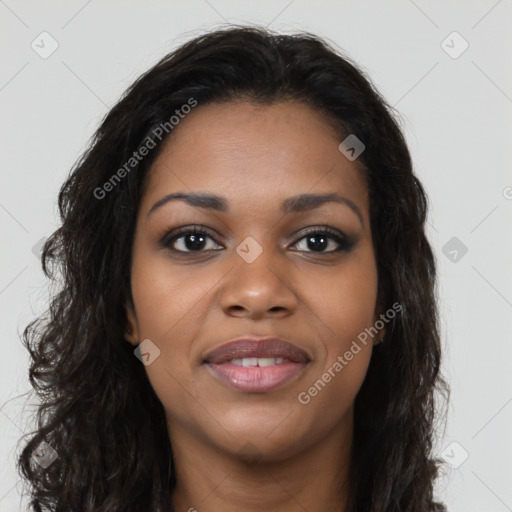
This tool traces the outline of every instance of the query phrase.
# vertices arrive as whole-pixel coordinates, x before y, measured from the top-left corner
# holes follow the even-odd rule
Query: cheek
[[[326,417],[333,416],[348,408],[353,401],[365,378],[372,352],[374,331],[370,331],[370,327],[374,326],[378,278],[372,251],[366,251],[361,253],[359,258],[354,258],[350,266],[341,267],[324,282],[317,280],[309,293],[313,313],[321,322],[322,355],[314,365],[311,379],[308,383],[310,387],[302,390],[305,394],[303,402],[310,400],[316,402],[315,407],[326,407]]]
[[[355,299],[350,307],[344,308],[342,312],[338,312],[328,319],[333,333],[323,338],[323,352],[319,360],[313,363],[309,378],[297,395],[297,400],[305,408],[301,414],[302,418],[313,418],[325,430],[338,423],[351,409],[353,403],[365,379],[372,353],[373,347],[371,338],[360,333],[365,333],[364,329],[372,325],[373,305],[366,307],[364,312],[354,306]]]
[[[134,253],[131,282],[133,298],[137,315],[137,324],[139,340],[149,339],[154,343],[160,352],[157,358],[145,368],[155,392],[162,402],[175,404],[186,398],[187,393],[194,393],[194,387],[189,384],[194,379],[195,362],[192,355],[194,343],[209,311],[212,307],[210,297],[220,276],[211,272],[189,272],[185,265],[180,269],[172,266],[164,255],[156,257],[142,250]],[[184,398],[182,387],[187,389]]]
[[[214,283],[207,280],[194,278],[191,272],[171,270],[169,264],[155,257],[151,263],[138,265],[135,259],[132,271],[132,290],[137,316],[139,335],[140,340],[150,339],[160,351],[158,357],[149,365],[145,369],[152,388],[166,411],[173,411],[174,416],[186,421],[186,415],[181,418],[183,411],[189,411],[190,407],[198,401],[194,380],[194,375],[191,369],[193,362],[191,352],[197,332],[200,328],[208,307],[207,295]],[[198,405],[195,414],[200,415],[202,410]]]
[[[303,292],[309,303],[311,310],[317,318],[317,322],[326,328],[321,331],[325,349],[332,356],[334,352],[342,354],[351,344],[352,340],[374,323],[378,285],[378,279],[376,265],[371,247],[366,247],[353,256],[346,265],[341,265],[329,273],[319,274],[308,280],[308,289]]]
[[[156,257],[142,254],[134,258],[131,281],[140,337],[153,339],[157,342],[168,343],[173,339],[180,339],[186,344],[186,340],[194,337],[193,326],[200,327],[194,320],[206,301],[205,300],[215,283],[215,279],[212,273],[207,274],[187,270],[186,266],[179,268],[173,267],[164,255]],[[176,333],[186,327],[190,334],[177,337]]]

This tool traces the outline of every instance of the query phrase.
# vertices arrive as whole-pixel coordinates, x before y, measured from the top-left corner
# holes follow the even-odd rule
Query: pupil
[[[204,244],[204,237],[201,235],[196,235],[192,234],[185,238],[186,241],[185,244],[188,250],[200,249],[203,248]],[[190,244],[189,241],[193,241]]]
[[[327,242],[326,237],[318,235],[316,236],[310,236],[308,239],[309,249],[313,248],[322,250],[326,248],[327,244]],[[318,243],[311,242],[316,239],[320,240],[320,242]]]

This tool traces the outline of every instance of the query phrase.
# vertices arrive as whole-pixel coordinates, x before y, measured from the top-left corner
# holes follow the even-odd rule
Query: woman
[[[38,428],[18,458],[22,475],[32,486],[32,510],[101,511],[268,511],[419,512],[446,510],[432,497],[438,462],[432,454],[436,389],[446,398],[449,389],[440,375],[440,347],[435,289],[435,259],[424,232],[428,199],[415,174],[404,138],[389,106],[357,67],[322,40],[310,34],[279,35],[260,28],[232,27],[198,37],[175,50],[138,79],[105,118],[93,141],[61,189],[59,204],[63,224],[44,245],[43,268],[50,278],[59,270],[64,281],[46,316],[28,325],[23,337],[32,358],[30,381],[42,398]]]

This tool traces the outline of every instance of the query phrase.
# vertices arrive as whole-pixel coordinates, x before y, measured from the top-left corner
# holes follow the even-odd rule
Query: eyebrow
[[[358,217],[362,225],[364,225],[363,218],[360,210],[353,201],[337,193],[313,194],[306,193],[290,197],[284,200],[280,208],[284,214],[308,211],[319,207],[327,203],[332,202],[344,204],[350,208]],[[224,212],[229,212],[229,208],[228,201],[223,197],[207,193],[193,193],[175,192],[167,195],[157,201],[148,212],[148,216],[159,208],[173,200],[181,200],[194,207]]]

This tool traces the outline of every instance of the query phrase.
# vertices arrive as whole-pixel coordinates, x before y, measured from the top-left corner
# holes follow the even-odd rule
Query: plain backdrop
[[[22,485],[14,466],[21,436],[34,426],[29,421],[33,408],[21,394],[29,390],[27,352],[19,340],[24,326],[47,306],[48,292],[38,258],[39,243],[58,226],[56,198],[60,186],[100,121],[132,81],[167,52],[196,35],[227,23],[260,24],[282,32],[307,30],[329,39],[349,54],[366,71],[387,100],[399,110],[416,171],[430,196],[429,236],[437,257],[445,372],[452,389],[446,433],[439,437],[435,451],[449,462],[436,490],[452,512],[504,512],[512,510],[512,371],[511,321],[512,305],[512,173],[511,169],[512,95],[512,4],[511,0],[473,1],[328,1],[282,0],[251,2],[247,0],[129,1],[82,0],[36,1],[0,0],[0,138],[1,142],[0,215],[1,230],[0,307],[1,320],[0,397],[0,512],[25,511],[27,502],[21,499]]]

